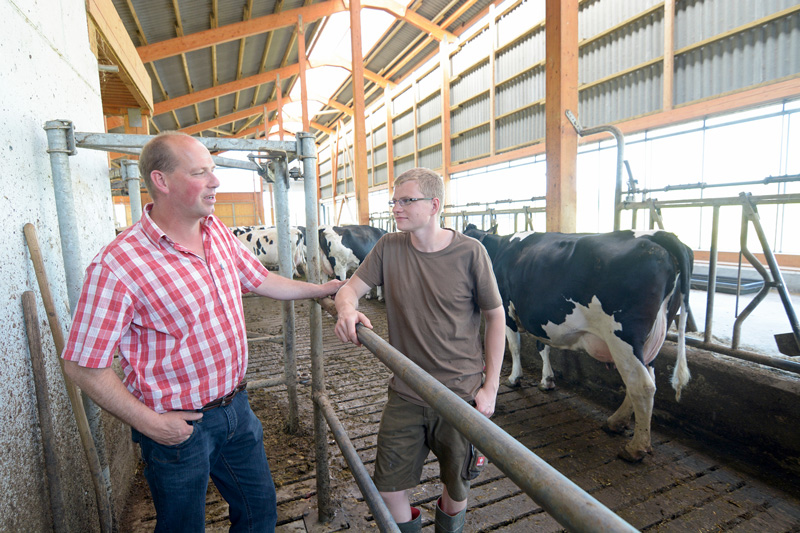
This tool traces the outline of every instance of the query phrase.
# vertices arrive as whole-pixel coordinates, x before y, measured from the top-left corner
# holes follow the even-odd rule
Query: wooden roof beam
[[[300,16],[307,24],[339,12],[343,12],[347,9],[341,0],[329,0],[323,2],[259,17],[248,20],[182,36],[139,47],[137,49],[142,62],[146,63],[219,44],[249,37],[281,28],[294,26]]]
[[[299,64],[294,64],[277,69],[205,89],[197,91],[193,93],[170,99],[158,103],[154,105],[154,116],[192,105],[262,84],[274,82],[277,75],[282,79],[297,75],[299,71]]]
[[[323,66],[331,66],[343,68],[351,72],[352,74],[353,68],[352,63],[343,58],[335,57],[318,62],[309,61],[309,66],[312,68]],[[384,88],[393,85],[389,80],[373,72],[363,69],[363,77],[375,83]]]
[[[187,127],[179,130],[190,135],[196,133],[247,118],[254,116],[263,114],[265,107],[268,113],[277,110],[277,102],[273,101],[264,105],[260,105],[241,110]],[[292,100],[286,97],[284,103]]]
[[[455,35],[451,33],[412,10],[407,9],[406,7],[393,0],[365,0],[361,3],[361,7],[369,7],[385,11],[429,34],[438,41],[446,40],[450,42],[455,41]]]

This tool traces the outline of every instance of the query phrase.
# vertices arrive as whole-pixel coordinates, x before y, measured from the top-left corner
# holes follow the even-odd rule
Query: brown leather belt
[[[235,396],[240,392],[246,389],[247,384],[247,380],[243,379],[235,389],[226,395],[210,402],[202,407],[197,411],[203,412],[222,406],[226,406],[230,404]]]

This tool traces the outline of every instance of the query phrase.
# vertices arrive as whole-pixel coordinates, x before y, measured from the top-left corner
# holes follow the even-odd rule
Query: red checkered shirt
[[[148,204],[140,221],[121,234],[95,257],[89,266],[63,357],[84,367],[103,368],[111,366],[114,354],[118,347],[124,382],[130,392],[156,412],[196,409],[232,391],[246,374],[248,353],[241,293],[253,290],[263,282],[268,272],[255,257],[215,216],[210,216],[201,224],[206,261],[169,238],[150,218]]]

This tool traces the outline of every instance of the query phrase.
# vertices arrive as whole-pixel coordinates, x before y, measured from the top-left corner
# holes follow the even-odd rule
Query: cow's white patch
[[[510,242],[513,242],[514,240],[518,240],[522,241],[530,235],[535,233],[537,232],[532,231],[528,231],[526,232],[520,232],[513,234],[510,238]]]
[[[593,357],[603,362],[610,363],[615,360],[608,344],[615,339],[619,338],[613,333],[621,329],[621,325],[614,318],[603,311],[602,306],[597,296],[593,296],[592,300],[586,307],[570,300],[576,306],[561,324],[547,323],[543,327],[549,338],[548,344],[558,348],[584,351]]]
[[[328,262],[326,274],[331,275],[331,272],[337,279],[346,280],[348,270],[357,268],[360,263],[359,259],[355,255],[352,250],[343,245],[341,237],[330,227],[323,228],[323,236],[327,241],[329,248],[328,256],[336,261],[332,269]]]
[[[278,270],[280,262],[278,243],[278,232],[276,227],[253,226],[249,227],[233,228],[234,235],[247,246],[265,267],[274,270]],[[306,256],[306,250],[300,230],[296,228],[290,228],[291,251],[293,275],[298,275],[298,266],[305,270]]]

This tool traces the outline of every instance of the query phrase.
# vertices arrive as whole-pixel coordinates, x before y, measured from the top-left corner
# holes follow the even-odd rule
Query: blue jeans
[[[209,476],[228,504],[232,532],[274,532],[277,520],[276,495],[264,448],[262,425],[250,408],[247,391],[237,394],[229,405],[207,411],[201,420],[193,422],[194,431],[188,440],[176,446],[164,446],[132,429],[132,439],[140,444],[142,458],[145,464],[144,475],[148,482],[157,514],[156,532],[183,531],[203,532],[205,528],[205,503]]]

